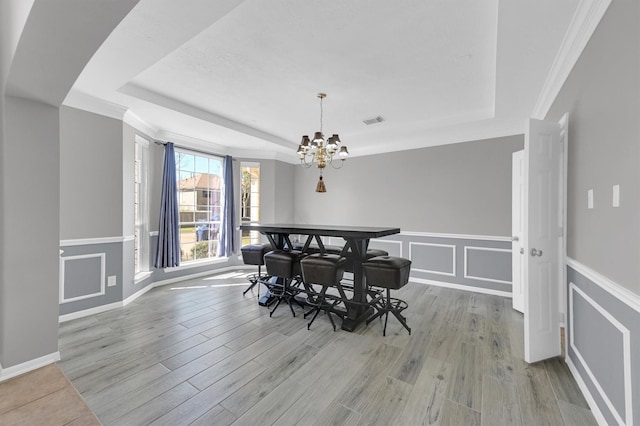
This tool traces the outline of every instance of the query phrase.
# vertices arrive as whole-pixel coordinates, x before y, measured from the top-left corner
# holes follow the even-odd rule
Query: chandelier
[[[308,135],[304,135],[297,151],[303,166],[308,167],[315,165],[320,171],[320,175],[318,183],[316,187],[316,192],[326,192],[326,188],[322,176],[324,168],[329,165],[336,169],[341,168],[349,155],[349,153],[346,146],[342,145],[338,134],[334,134],[325,141],[322,131],[323,123],[323,106],[322,101],[327,95],[319,92],[317,96],[320,100],[320,131],[315,132],[313,139],[311,141]]]

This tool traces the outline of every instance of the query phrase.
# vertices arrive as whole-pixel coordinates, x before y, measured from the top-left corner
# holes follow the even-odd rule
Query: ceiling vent
[[[363,123],[367,125],[370,125],[382,122],[385,120],[380,116],[378,116],[370,119],[363,120]]]

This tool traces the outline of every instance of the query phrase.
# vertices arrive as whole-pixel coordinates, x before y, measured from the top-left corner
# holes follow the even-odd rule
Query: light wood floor
[[[563,361],[558,359],[528,366],[523,360],[523,319],[510,308],[510,299],[411,283],[395,294],[410,303],[406,315],[413,332],[411,336],[390,316],[387,337],[382,337],[382,323],[377,321],[352,333],[333,331],[326,316],[321,315],[308,332],[300,308],[294,319],[286,306],[281,306],[272,319],[267,309],[257,304],[255,295],[241,296],[245,287],[244,272],[234,272],[154,289],[127,307],[64,323],[60,328],[61,367],[104,425],[251,425],[288,424],[473,425],[590,425],[597,424]]]
[[[56,364],[51,364],[47,366],[0,383],[0,425],[6,426],[15,425],[35,426],[39,425],[56,426],[98,426],[100,423]]]

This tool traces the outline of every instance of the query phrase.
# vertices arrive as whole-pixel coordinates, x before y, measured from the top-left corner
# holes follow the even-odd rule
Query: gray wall
[[[0,157],[0,174],[2,206],[0,221],[2,243],[0,269],[0,364],[5,368],[57,352],[58,311],[59,225],[59,117],[58,108],[29,100],[3,95],[5,120],[3,124],[2,153]]]
[[[294,184],[295,176],[294,172],[295,166],[290,164],[275,160],[243,159],[239,161],[245,161],[258,162],[260,165],[260,186],[261,190],[260,199],[260,208],[261,222],[266,223],[279,223],[290,222],[294,220]]]
[[[116,4],[97,1],[75,2],[61,2],[6,0],[0,4],[0,65],[1,69],[0,118],[0,222],[0,363],[2,368],[0,376],[7,377],[55,360],[57,353],[58,323],[58,287],[60,224],[60,119],[59,106],[89,59],[138,0],[121,1]]]
[[[64,240],[103,237],[123,236],[123,181],[125,177],[123,170],[123,126],[122,121],[68,107],[61,107],[60,112],[60,197],[61,211],[60,238]]]
[[[514,136],[348,159],[341,170],[325,169],[324,177],[327,193],[315,193],[318,172],[316,168],[306,169],[298,166],[295,170],[295,220],[300,223],[343,224],[369,226],[396,226],[408,231],[504,236],[511,235],[511,153],[523,148],[523,135]]]
[[[567,269],[568,329],[569,344],[567,355],[570,365],[575,365],[574,372],[585,385],[585,389],[595,402],[605,424],[619,424],[614,414],[623,422],[631,424],[626,417],[626,407],[633,406],[634,424],[638,424],[640,415],[640,373],[637,360],[640,356],[640,262],[640,128],[638,124],[640,115],[640,3],[635,0],[617,0],[612,2],[549,111],[547,119],[556,120],[569,111],[567,242],[567,255],[580,263]],[[612,185],[620,184],[620,208],[612,208]],[[587,192],[590,188],[594,190],[594,209],[587,209]],[[630,354],[630,371],[625,371],[624,353]],[[630,336],[627,344],[623,338],[624,328]],[[631,385],[630,393],[625,390],[625,381]]]
[[[615,0],[610,6],[556,99],[547,117],[556,121],[566,112],[570,112],[568,162],[568,212],[567,249],[568,255],[640,295],[640,219],[640,128],[638,124],[640,115],[640,2],[633,0]],[[612,208],[612,187],[615,183],[620,185],[620,208]],[[587,192],[590,188],[594,190],[594,209],[587,209]]]

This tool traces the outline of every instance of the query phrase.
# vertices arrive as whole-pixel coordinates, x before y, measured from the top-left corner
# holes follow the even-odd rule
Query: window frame
[[[134,281],[138,282],[146,278],[151,274],[150,269],[150,259],[149,204],[149,192],[148,188],[149,182],[149,141],[136,133],[134,140],[133,148],[134,150],[134,174],[133,178],[134,192],[133,196],[134,210]]]
[[[176,146],[176,184],[179,215],[178,219],[180,232],[180,267],[188,268],[202,264],[225,261],[226,257],[218,257],[217,252],[223,213],[222,206],[222,190],[224,185],[223,166],[224,157],[220,155],[198,151]],[[196,158],[219,161],[220,171],[219,175],[208,173],[208,175],[219,176],[220,187],[193,188],[193,194],[182,194],[180,189],[181,173],[191,173],[195,179],[197,174]],[[195,239],[191,248],[187,248],[182,244],[192,244],[183,242],[183,228],[194,227]],[[186,170],[181,168],[180,161],[181,155],[194,156],[194,170]],[[207,257],[198,257],[198,243],[208,241]],[[192,206],[193,220],[182,221],[182,215],[188,210],[183,210],[184,206]],[[197,226],[207,226],[202,232],[207,232],[207,240],[200,240]],[[187,249],[192,250],[193,259],[185,259],[184,253]],[[208,220],[198,220],[198,214],[208,212]],[[211,239],[211,230],[217,228],[215,239]],[[218,214],[218,220],[210,220],[215,216],[214,212],[217,208]],[[190,197],[194,198],[188,203],[183,202]],[[218,204],[210,204],[212,200],[218,200]],[[201,210],[201,208],[206,206],[209,210]],[[210,243],[215,241],[215,247]]]

